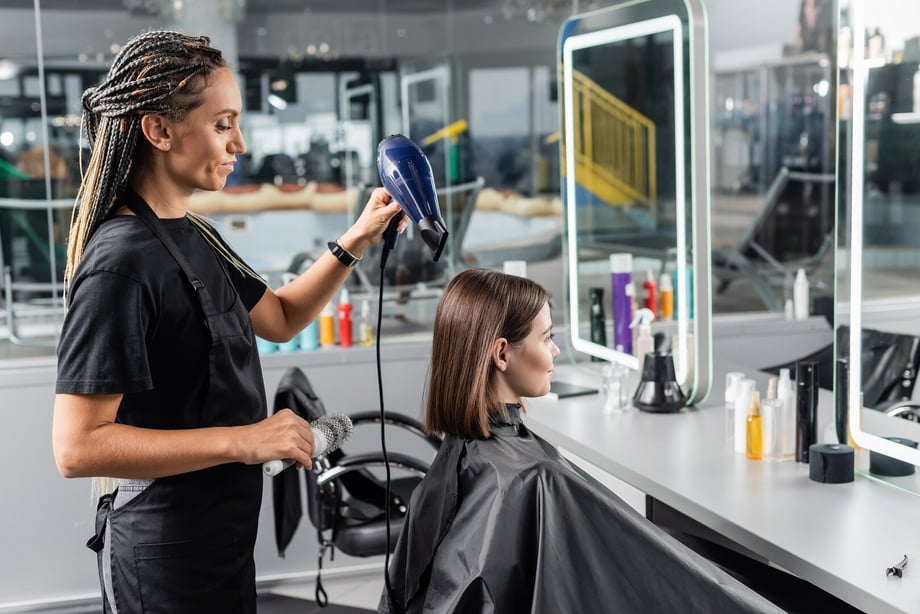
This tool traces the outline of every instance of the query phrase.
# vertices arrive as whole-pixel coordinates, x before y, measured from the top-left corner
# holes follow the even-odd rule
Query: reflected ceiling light
[[[0,145],[7,147],[11,147],[15,140],[13,133],[9,131],[4,131],[0,136]]]
[[[287,108],[287,103],[284,99],[279,96],[275,94],[268,94],[267,99],[268,103],[273,107],[279,110],[283,110]]]
[[[7,59],[0,59],[0,80],[10,79],[16,76],[17,72],[17,67],[16,63],[11,60]]]
[[[535,23],[542,23],[547,16],[556,16],[567,17],[581,12],[593,10],[599,7],[600,3],[596,0],[581,3],[576,0],[504,0],[500,8],[506,20],[516,16],[525,16],[528,21]]]

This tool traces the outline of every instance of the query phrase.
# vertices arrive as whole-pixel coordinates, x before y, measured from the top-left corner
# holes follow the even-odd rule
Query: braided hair
[[[128,185],[132,169],[143,162],[147,149],[138,144],[143,141],[141,122],[142,116],[156,114],[178,122],[204,102],[203,93],[212,72],[229,67],[221,52],[212,46],[208,36],[192,36],[173,31],[160,30],[143,33],[130,40],[116,56],[104,81],[97,86],[88,88],[82,96],[82,127],[91,152],[78,194],[70,231],[65,282],[71,281],[90,238],[104,220],[111,216]],[[190,213],[189,217],[212,245],[238,268],[258,278],[257,274],[241,263],[200,216]]]

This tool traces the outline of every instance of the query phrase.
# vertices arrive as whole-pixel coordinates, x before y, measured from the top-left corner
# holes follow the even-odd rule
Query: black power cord
[[[378,309],[377,308],[376,362],[380,411],[380,429],[381,449],[385,467],[385,493],[384,508],[386,531],[386,539],[384,573],[385,588],[390,602],[395,608],[397,614],[402,614],[402,605],[395,596],[391,583],[389,572],[391,533],[391,471],[387,453],[385,432],[386,420],[384,405],[384,398],[381,354],[380,350],[381,344],[382,309],[384,294],[385,268],[389,253],[395,245],[396,238],[396,228],[401,215],[397,215],[391,223],[384,235],[380,266]]]

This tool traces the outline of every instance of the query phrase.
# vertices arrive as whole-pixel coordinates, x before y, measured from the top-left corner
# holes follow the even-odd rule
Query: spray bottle
[[[638,359],[640,373],[642,371],[644,363],[645,355],[650,352],[654,351],[654,339],[651,332],[651,324],[655,318],[655,313],[651,309],[643,307],[637,311],[635,319],[631,322],[630,327],[636,329],[637,333],[635,348],[635,354]]]

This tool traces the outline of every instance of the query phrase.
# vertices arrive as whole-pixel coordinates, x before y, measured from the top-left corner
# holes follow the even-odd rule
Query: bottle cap
[[[348,289],[343,287],[340,291],[339,300],[339,304],[341,305],[350,304],[350,299]]]
[[[611,254],[609,258],[611,273],[632,273],[632,254],[628,253],[621,253],[619,254]]]
[[[636,311],[636,315],[634,319],[630,324],[630,328],[638,328],[639,334],[642,337],[651,336],[651,323],[655,320],[655,316],[654,312],[647,308],[641,308]]]
[[[756,416],[760,414],[760,398],[759,391],[753,389],[750,394],[750,399],[748,411],[749,415]]]
[[[672,280],[670,274],[662,273],[659,278],[659,289],[662,291],[673,291]]]
[[[774,400],[778,398],[778,378],[774,376],[769,379],[768,382],[767,394],[766,396],[767,400]]]
[[[740,382],[746,376],[741,372],[730,372],[726,374],[726,384],[724,392],[724,400],[727,402],[734,402],[738,395],[740,390]]]

